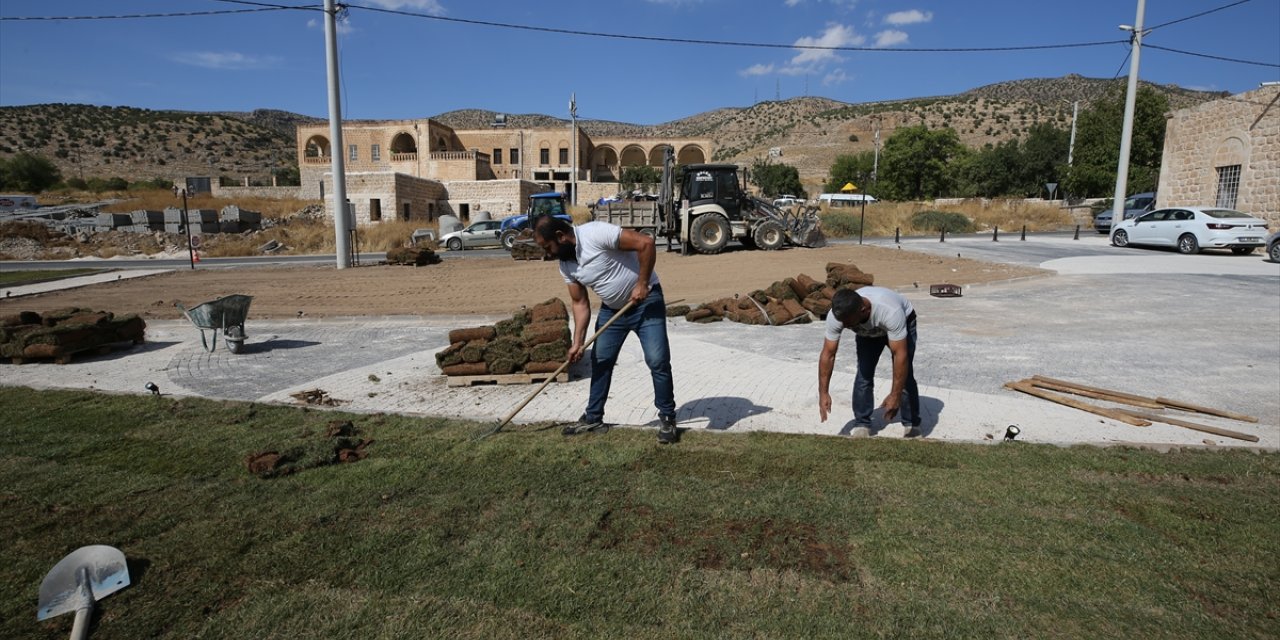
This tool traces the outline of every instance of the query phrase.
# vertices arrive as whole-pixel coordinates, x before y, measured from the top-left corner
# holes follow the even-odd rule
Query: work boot
[[[679,439],[679,432],[676,426],[676,421],[675,416],[660,416],[659,419],[660,424],[659,431],[657,436],[659,444],[669,444],[676,443]]]
[[[857,425],[850,431],[849,436],[852,438],[865,438],[870,437],[871,434],[869,425]]]
[[[902,427],[902,438],[915,438],[921,435],[917,425],[908,425],[904,424]]]
[[[565,426],[562,430],[562,435],[567,436],[571,436],[589,432],[597,432],[602,433],[607,432],[608,428],[601,419],[590,420],[584,415],[576,422]]]

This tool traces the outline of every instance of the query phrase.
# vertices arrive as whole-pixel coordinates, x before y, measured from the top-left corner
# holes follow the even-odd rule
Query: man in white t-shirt
[[[904,438],[918,435],[920,420],[918,387],[914,375],[913,362],[917,339],[916,330],[916,314],[911,304],[900,294],[882,287],[863,287],[855,291],[844,288],[835,294],[826,321],[825,341],[819,360],[818,374],[819,408],[822,421],[826,420],[831,411],[832,402],[829,392],[829,385],[842,330],[849,329],[855,333],[857,368],[852,400],[855,417],[852,435],[858,437],[869,436],[874,405],[874,374],[881,354],[887,346],[893,357],[892,388],[881,405],[886,423],[900,413]]]
[[[676,413],[664,300],[658,276],[654,271],[656,248],[652,237],[605,222],[589,222],[576,227],[561,219],[545,215],[534,223],[535,240],[547,253],[559,259],[559,269],[569,289],[574,319],[573,343],[569,350],[569,360],[574,363],[582,357],[591,310],[587,289],[594,291],[602,302],[596,321],[596,332],[630,301],[635,305],[595,340],[590,358],[592,369],[588,405],[578,423],[563,430],[567,436],[603,427],[604,410],[611,383],[612,372],[623,343],[630,332],[637,333],[652,378],[660,425],[658,443],[667,444],[677,442]]]

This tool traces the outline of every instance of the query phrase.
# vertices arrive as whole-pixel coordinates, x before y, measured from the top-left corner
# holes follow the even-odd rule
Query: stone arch
[[[413,136],[405,132],[400,132],[393,137],[390,146],[390,151],[394,154],[413,153],[417,152],[416,142]]]
[[[676,158],[677,162],[682,165],[707,163],[707,155],[705,151],[701,146],[694,144],[688,144],[681,148]]]
[[[643,148],[636,144],[632,144],[623,149],[620,159],[621,166],[638,166],[646,164],[646,154]]]
[[[592,157],[592,164],[598,167],[607,167],[614,166],[619,164],[617,151],[612,146],[606,145],[595,147]]]
[[[330,157],[331,153],[329,140],[324,135],[313,135],[307,141],[304,148],[304,157]]]
[[[665,150],[669,148],[674,148],[669,144],[663,143],[654,146],[649,153],[649,164],[652,166],[659,167],[663,166],[663,162]]]
[[[1243,166],[1248,164],[1249,152],[1249,145],[1244,137],[1237,135],[1229,135],[1218,145],[1213,157],[1213,167],[1237,165]]]
[[[446,140],[444,136],[437,136],[435,142],[433,149],[434,152],[444,152],[448,150],[448,145]]]

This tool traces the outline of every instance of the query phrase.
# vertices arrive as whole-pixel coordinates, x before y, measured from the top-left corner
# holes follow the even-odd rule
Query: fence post
[[[1027,240],[1026,239],[1026,226],[1025,223],[1022,227],[1021,238],[1019,238],[1023,241]]]
[[[940,242],[945,242],[945,237],[946,231],[944,226],[941,230],[940,237]]]
[[[900,227],[895,227],[895,244],[900,244]]]
[[[993,232],[993,242],[998,242],[998,225],[994,227]]]
[[[1076,225],[1075,228],[1074,237],[1073,235],[1073,240],[1079,240],[1079,237],[1080,225]]]

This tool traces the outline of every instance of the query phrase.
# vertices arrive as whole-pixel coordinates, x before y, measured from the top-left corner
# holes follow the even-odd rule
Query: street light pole
[[[571,152],[573,156],[571,164],[571,192],[569,204],[576,207],[577,201],[578,155],[577,145],[576,104],[576,93],[572,93],[570,103],[570,112],[572,124]]]
[[[1145,0],[1138,0],[1135,24],[1131,27],[1121,24],[1120,29],[1132,31],[1132,51],[1125,105],[1120,152],[1118,163],[1116,184],[1114,194],[1111,227],[1111,235],[1113,239],[1118,226],[1123,220],[1124,204],[1127,191],[1127,179],[1139,69],[1145,7]]]
[[[1076,128],[1079,100],[1073,102],[1073,112],[1069,143],[1068,162],[1068,166],[1071,167],[1073,162],[1073,153],[1074,143],[1076,136]]]
[[[328,87],[328,100],[331,140],[331,161],[333,184],[333,200],[335,239],[336,268],[343,269],[351,266],[351,250],[347,215],[344,155],[341,121],[339,71],[337,56],[337,35],[336,22],[337,10],[334,0],[324,0],[326,59]]]

